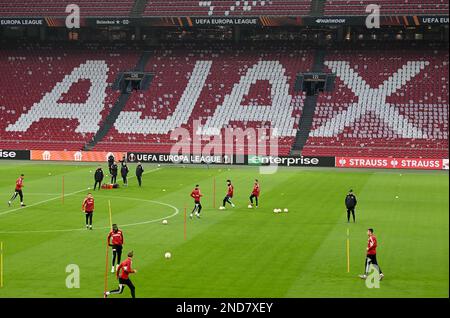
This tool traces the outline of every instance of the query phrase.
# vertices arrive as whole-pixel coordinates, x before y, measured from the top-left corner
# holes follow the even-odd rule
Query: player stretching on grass
[[[378,271],[380,280],[382,280],[384,276],[377,262],[376,256],[377,240],[374,234],[373,233],[373,229],[369,228],[367,232],[368,236],[368,241],[367,254],[365,264],[365,272],[363,275],[359,275],[360,279],[365,279],[368,277],[370,265],[372,264],[375,268]]]
[[[133,251],[132,251],[128,253],[128,258],[120,264],[117,270],[116,275],[119,281],[119,285],[118,289],[110,291],[105,292],[104,294],[104,298],[112,294],[120,294],[123,292],[124,286],[125,285],[129,287],[130,289],[132,298],[135,298],[135,288],[133,284],[129,278],[129,274],[136,273],[137,273],[137,269],[132,269],[132,263]]]
[[[15,189],[14,193],[11,198],[8,202],[8,205],[11,206],[12,200],[13,202],[18,195],[20,196],[20,203],[21,207],[25,206],[25,204],[23,202],[23,195],[22,190],[23,184],[24,174],[21,174],[19,178],[16,181]]]
[[[200,218],[200,214],[202,207],[200,200],[201,197],[203,196],[200,191],[199,185],[197,184],[194,189],[191,193],[190,197],[194,198],[194,202],[195,206],[190,215],[191,220],[195,212],[195,215],[198,217],[196,218]]]
[[[235,206],[231,201],[232,196],[233,198],[234,188],[230,180],[227,180],[227,193],[224,199],[223,200],[223,205],[218,209],[223,210],[224,210],[227,202],[234,208]]]
[[[108,245],[112,247],[113,256],[112,261],[112,267],[111,272],[113,273],[115,268],[114,266],[115,264],[116,258],[117,256],[117,269],[121,261],[122,249],[124,241],[123,235],[122,231],[118,228],[117,224],[113,224],[112,226],[112,230],[110,231],[108,235],[107,240]],[[112,237],[112,242],[111,240]]]
[[[87,197],[83,200],[82,206],[82,210],[85,214],[86,222],[86,229],[88,229],[88,228],[92,230],[92,221],[94,209],[94,199],[91,193],[88,193]]]
[[[258,200],[260,193],[260,187],[259,183],[257,179],[255,179],[255,181],[253,189],[251,195],[249,199],[250,199],[250,203],[248,207],[251,208],[253,207],[253,199],[255,199],[255,203],[256,203],[255,207],[258,208]]]

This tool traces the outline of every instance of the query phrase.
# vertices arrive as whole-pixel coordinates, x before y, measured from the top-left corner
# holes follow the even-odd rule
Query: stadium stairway
[[[149,0],[135,0],[131,12],[131,17],[141,17],[147,5],[148,1]]]
[[[325,6],[327,0],[313,0],[311,4],[311,8],[310,15],[313,16],[324,16]]]
[[[301,152],[309,136],[312,125],[314,115],[317,103],[317,95],[312,96],[308,96],[305,98],[303,110],[299,123],[299,129],[297,130],[296,137],[294,144],[291,150],[291,155],[301,155]],[[317,50],[314,59],[313,67],[312,68],[312,72],[321,72],[323,69],[325,58],[325,50]]]
[[[102,124],[100,128],[94,136],[88,143],[84,145],[83,150],[88,151],[92,149],[95,145],[105,137],[111,128],[114,124],[119,115],[124,108],[128,101],[131,93],[122,92],[118,99],[116,101],[113,107]],[[151,51],[144,51],[136,65],[134,69],[136,71],[143,72],[145,71],[145,67],[151,56]]]

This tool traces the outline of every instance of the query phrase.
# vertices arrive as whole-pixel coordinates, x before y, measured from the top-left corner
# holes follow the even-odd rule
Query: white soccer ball
[[[253,206],[252,205],[248,205],[248,207],[250,210]]]
[[[396,196],[394,197],[397,199],[400,197]]]
[[[167,220],[163,220],[162,223],[162,224],[167,225],[168,223],[168,221]]]
[[[92,188],[88,187],[88,191],[89,190]]]
[[[170,252],[166,252],[165,254],[165,258],[168,259],[172,258],[171,257],[171,253]]]
[[[162,165],[159,164],[156,166],[160,167]]]
[[[164,192],[167,190],[165,189],[161,190]]]
[[[274,213],[278,213],[280,211],[277,209],[273,209],[273,211]]]
[[[287,208],[286,208],[284,208],[284,212],[286,212],[287,214],[288,210]]]

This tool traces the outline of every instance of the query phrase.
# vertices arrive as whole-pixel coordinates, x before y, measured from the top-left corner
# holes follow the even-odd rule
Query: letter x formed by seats
[[[422,71],[430,63],[427,61],[409,61],[394,73],[386,80],[376,88],[371,88],[361,76],[351,67],[349,62],[345,61],[326,61],[325,63],[346,85],[358,98],[358,102],[350,105],[347,109],[328,121],[323,125],[311,132],[311,136],[318,137],[335,137],[347,127],[361,118],[369,112],[375,113],[395,132],[403,138],[427,138],[427,135],[419,128],[410,123],[407,118],[399,113],[395,106],[386,102],[386,98],[394,93]]]

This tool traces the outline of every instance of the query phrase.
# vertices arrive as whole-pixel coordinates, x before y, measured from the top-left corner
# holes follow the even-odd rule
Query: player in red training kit
[[[372,264],[378,272],[379,274],[380,280],[382,280],[384,276],[377,262],[376,256],[377,240],[374,234],[373,233],[373,229],[369,228],[367,233],[368,235],[368,239],[367,254],[365,264],[365,271],[364,275],[360,275],[358,276],[362,279],[366,279],[368,276],[370,265]]]
[[[223,210],[224,209],[227,202],[234,208],[235,206],[231,201],[232,196],[233,198],[234,191],[234,187],[229,179],[228,181],[227,179],[227,193],[224,199],[223,200],[223,204],[219,209]]]
[[[94,199],[91,193],[88,193],[87,197],[83,200],[82,206],[82,210],[85,214],[86,220],[86,229],[91,229],[92,231],[92,221],[94,209]]]
[[[20,196],[20,203],[21,207],[27,206],[23,203],[23,195],[22,190],[23,184],[24,174],[21,174],[19,178],[16,181],[15,189],[14,193],[11,198],[8,202],[8,205],[11,206],[12,200],[13,202],[18,195]]]
[[[258,200],[260,193],[260,187],[259,183],[257,179],[255,179],[254,187],[253,188],[250,198],[250,203],[248,207],[251,208],[253,207],[253,199],[255,199],[256,206],[255,204],[256,209],[258,206]]]
[[[136,273],[137,273],[137,269],[132,269],[132,265],[133,251],[132,251],[128,253],[128,258],[120,264],[117,270],[116,275],[119,281],[119,285],[118,289],[110,291],[105,292],[104,294],[104,298],[112,294],[119,294],[123,293],[124,285],[127,285],[130,289],[132,298],[135,298],[135,288],[133,284],[129,278],[129,274]]]
[[[198,219],[199,217],[200,219],[200,214],[202,207],[200,200],[201,197],[203,196],[200,191],[199,185],[197,184],[191,193],[190,197],[194,198],[194,202],[195,206],[190,215],[190,218],[192,218],[194,214],[194,212]]]
[[[117,256],[117,269],[121,261],[122,249],[124,242],[124,240],[122,231],[118,228],[117,224],[113,224],[112,229],[109,233],[107,238],[107,242],[108,246],[112,246],[113,255],[112,262],[112,267],[111,272],[113,273],[114,271],[114,267],[116,258]],[[112,242],[111,240],[112,237]]]

